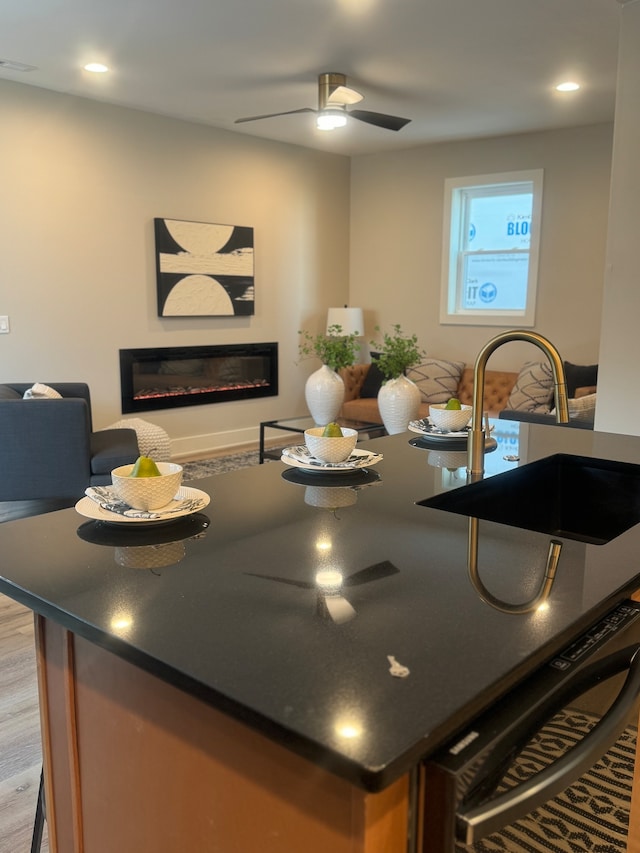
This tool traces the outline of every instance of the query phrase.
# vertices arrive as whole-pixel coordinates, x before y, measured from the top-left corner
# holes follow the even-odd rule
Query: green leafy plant
[[[329,327],[326,334],[321,333],[314,336],[304,330],[298,332],[301,337],[299,344],[299,353],[301,359],[316,357],[323,363],[335,371],[353,364],[358,350],[357,333],[353,333],[346,335],[342,334],[342,326],[337,324]]]
[[[392,326],[393,332],[383,334],[382,343],[371,341],[371,346],[375,348],[380,354],[376,360],[376,364],[386,380],[397,378],[405,373],[407,369],[420,363],[426,353],[418,344],[417,336],[414,334],[410,336],[404,335],[399,324]],[[380,333],[380,327],[376,326],[376,331]]]

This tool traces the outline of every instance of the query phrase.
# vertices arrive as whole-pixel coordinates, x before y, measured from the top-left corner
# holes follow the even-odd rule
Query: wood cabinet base
[[[47,816],[51,853],[140,853],[143,849],[159,853],[259,853],[405,853],[407,841],[409,782],[406,776],[379,794],[368,794],[285,749],[206,704],[42,617],[36,617],[36,628],[45,764]]]

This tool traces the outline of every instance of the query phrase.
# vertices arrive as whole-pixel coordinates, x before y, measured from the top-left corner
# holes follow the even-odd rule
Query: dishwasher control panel
[[[548,663],[554,669],[564,671],[587,660],[615,635],[623,631],[640,616],[640,603],[628,600],[619,605],[613,610],[592,626],[580,637]]]

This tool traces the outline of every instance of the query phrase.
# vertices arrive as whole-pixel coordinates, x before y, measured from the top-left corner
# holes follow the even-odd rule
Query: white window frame
[[[440,317],[440,324],[486,325],[532,327],[535,323],[542,203],[543,169],[445,179],[445,186]],[[461,250],[465,236],[468,232],[466,199],[472,195],[508,193],[520,188],[525,184],[530,184],[533,190],[533,199],[529,250],[501,250],[511,254],[528,251],[529,259],[526,305],[523,311],[485,308],[471,309],[462,307],[462,279],[464,260],[468,253]],[[499,254],[499,250],[494,250],[489,254]]]

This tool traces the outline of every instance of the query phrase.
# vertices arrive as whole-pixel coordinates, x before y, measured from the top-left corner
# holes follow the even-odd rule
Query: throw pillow
[[[434,358],[427,360],[418,366],[408,370],[406,375],[417,385],[421,393],[422,403],[445,403],[452,397],[456,396],[459,383],[465,364],[464,362],[453,362]]]
[[[0,387],[0,400],[22,399],[21,394],[9,386],[2,384]]]
[[[596,397],[596,393],[577,398],[568,400],[568,405],[570,417],[577,420],[588,421],[594,421],[595,417]]]
[[[591,386],[597,386],[598,364],[590,365],[575,365],[565,360],[564,365],[568,398],[576,398],[576,389],[580,387]]]
[[[54,389],[41,383],[35,383],[32,387],[24,392],[23,399],[43,399],[50,398],[48,399],[60,398],[63,396]]]
[[[382,384],[385,380],[376,363],[379,353],[371,352],[371,363],[364,380],[360,393],[360,398],[376,398]]]
[[[509,397],[506,409],[542,413],[548,413],[553,394],[554,381],[551,366],[545,362],[526,362],[520,371]]]
[[[592,393],[578,398],[572,398],[568,399],[568,406],[570,418],[577,420],[593,422],[595,418],[596,397],[596,393]],[[554,407],[549,414],[555,415],[556,411]]]

